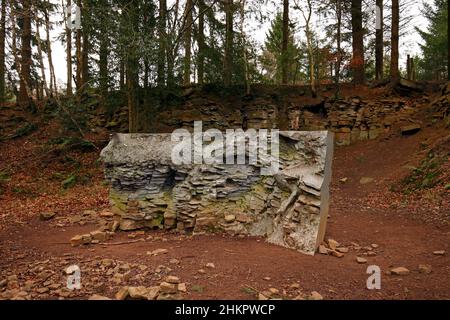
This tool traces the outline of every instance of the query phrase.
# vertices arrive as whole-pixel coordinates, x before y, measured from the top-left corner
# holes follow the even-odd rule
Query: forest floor
[[[258,293],[270,290],[272,296],[286,299],[309,298],[314,290],[325,299],[450,299],[450,191],[441,187],[406,194],[399,191],[402,186],[400,182],[426,155],[428,148],[450,133],[440,125],[426,126],[417,134],[409,136],[393,133],[377,139],[335,149],[330,210],[326,234],[348,250],[341,258],[320,254],[309,256],[264,242],[263,238],[247,237],[234,237],[217,234],[191,236],[159,231],[133,232],[116,232],[113,238],[103,243],[72,247],[69,240],[74,236],[95,230],[108,207],[108,188],[103,182],[103,169],[98,161],[99,150],[71,150],[63,153],[63,147],[51,139],[60,131],[57,125],[39,119],[38,129],[29,135],[0,143],[1,192],[0,199],[0,298],[51,299],[84,299],[96,294],[112,298],[124,286],[157,286],[169,275],[174,275],[186,284],[187,291],[181,295],[185,299],[258,299]],[[65,268],[77,264],[81,269],[81,290],[67,291]],[[378,265],[381,270],[381,290],[368,290],[366,286],[368,265]],[[102,146],[108,138],[107,132],[88,135],[89,139]],[[57,212],[56,216],[46,222],[38,217],[45,211]],[[409,274],[395,275],[389,271],[396,267],[408,268]],[[167,249],[156,255],[147,254],[157,249]],[[356,257],[364,257],[368,262],[358,264]]]

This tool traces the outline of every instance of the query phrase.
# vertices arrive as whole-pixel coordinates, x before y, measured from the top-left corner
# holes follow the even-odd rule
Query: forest
[[[314,96],[322,84],[343,82],[357,84],[387,81],[396,82],[401,78],[436,81],[448,79],[448,8],[446,0],[435,0],[431,3],[423,3],[420,14],[428,22],[428,29],[411,26],[415,18],[408,10],[413,1],[409,0],[382,1],[342,0],[274,1],[260,0],[244,1],[165,1],[88,1],[24,1],[2,0],[0,43],[0,100],[5,101],[16,100],[23,109],[35,110],[39,101],[57,98],[71,113],[72,98],[91,92],[100,95],[103,107],[114,105],[114,93],[126,91],[129,113],[130,131],[136,131],[137,100],[141,90],[156,88],[167,90],[194,85],[242,86],[244,95],[250,94],[253,84],[294,85],[309,85]],[[420,45],[420,51],[401,62],[399,55],[400,38],[415,32],[414,40]],[[66,50],[66,65],[55,65],[52,47],[58,41]],[[270,25],[261,45],[254,39],[263,22]],[[64,67],[66,76],[62,83],[54,71]]]

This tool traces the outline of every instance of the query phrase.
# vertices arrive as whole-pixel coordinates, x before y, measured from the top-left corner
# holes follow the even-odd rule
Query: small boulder
[[[430,274],[432,272],[432,268],[431,265],[427,264],[419,264],[418,269],[420,273],[425,274]]]
[[[363,264],[367,263],[367,259],[360,257],[356,257],[356,259],[357,263],[362,264]]]
[[[56,214],[55,212],[41,212],[39,216],[40,220],[45,221],[52,219]]]
[[[311,294],[309,298],[311,300],[323,300],[323,299],[322,295],[317,292],[318,291],[315,291],[311,292]]]
[[[397,275],[402,275],[400,276],[407,275],[411,272],[407,269],[408,268],[403,267],[398,267],[394,268],[390,270],[392,274]]]

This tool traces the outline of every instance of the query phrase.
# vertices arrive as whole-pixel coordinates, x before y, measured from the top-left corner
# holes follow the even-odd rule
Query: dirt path
[[[28,280],[30,285],[25,298],[85,298],[95,293],[113,297],[122,285],[157,286],[166,275],[174,274],[187,284],[188,291],[183,297],[187,299],[255,299],[258,292],[272,288],[278,289],[280,296],[291,299],[301,294],[307,295],[316,290],[326,299],[450,299],[450,227],[427,222],[411,215],[409,206],[390,206],[398,195],[389,191],[390,185],[408,171],[403,166],[415,163],[420,157],[422,141],[435,139],[443,133],[435,130],[424,130],[412,137],[392,137],[386,140],[364,142],[353,146],[338,148],[335,153],[330,216],[326,237],[335,239],[350,251],[341,258],[318,254],[313,257],[265,243],[259,238],[235,238],[219,235],[183,236],[169,233],[149,232],[131,239],[124,233],[118,233],[108,242],[132,241],[140,238],[144,241],[118,245],[92,245],[74,248],[67,243],[73,235],[94,230],[94,225],[58,227],[33,217],[23,226],[12,225],[3,229],[0,234],[0,280],[15,274],[21,289]],[[73,263],[81,266],[83,289],[72,293],[62,291],[65,281],[64,269]],[[366,285],[366,269],[369,264],[381,267],[381,290],[367,290]],[[388,271],[394,267],[405,267],[411,271],[407,276],[391,275]],[[150,256],[145,253],[159,248],[168,249],[167,255]],[[428,274],[419,272],[419,264],[431,266],[432,272]],[[356,255],[367,258],[367,264],[357,264]],[[361,177],[374,178],[373,182],[360,184]],[[436,212],[450,210],[448,205],[437,206]],[[49,279],[41,274],[46,271],[54,273]],[[444,255],[434,255],[437,250],[446,250]],[[421,210],[429,211],[429,206],[415,210],[420,214]],[[214,263],[214,268],[205,267],[207,263]],[[339,182],[343,178],[348,178],[345,183]],[[113,259],[112,265],[105,259]]]

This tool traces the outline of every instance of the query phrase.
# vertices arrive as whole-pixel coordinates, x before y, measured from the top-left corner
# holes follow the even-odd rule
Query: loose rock
[[[397,267],[395,268],[394,268],[390,270],[392,274],[397,275],[408,275],[410,272],[407,268],[403,267]]]
[[[40,220],[45,221],[52,219],[56,214],[55,212],[44,212],[40,213],[40,217],[39,215]]]

